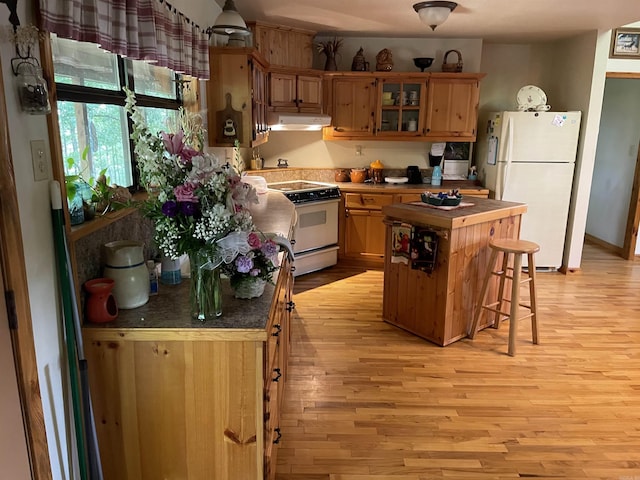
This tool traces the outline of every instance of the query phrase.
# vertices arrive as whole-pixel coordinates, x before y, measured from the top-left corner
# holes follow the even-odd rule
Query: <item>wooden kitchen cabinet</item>
[[[254,147],[268,141],[269,130],[267,123],[268,100],[267,89],[267,72],[264,60],[255,50],[247,48],[219,47],[210,47],[210,60],[211,78],[207,85],[208,126],[209,146],[233,146],[236,137],[242,147]]]
[[[160,478],[179,478],[190,480],[238,478],[256,480],[275,478],[275,461],[280,438],[280,415],[287,371],[290,336],[289,324],[292,306],[290,263],[286,259],[277,280],[272,307],[265,327],[259,331],[242,329],[236,332],[233,328],[153,329],[85,328],[83,332],[91,382],[91,390],[105,480],[156,480]],[[187,284],[183,292],[188,299]]]
[[[385,228],[381,211],[382,207],[393,203],[393,194],[347,193],[344,196],[344,227],[343,248],[341,252],[342,258],[359,261],[381,263],[384,257],[384,236]]]
[[[370,140],[437,141],[475,141],[479,93],[479,83],[484,74],[470,73],[434,73],[412,74],[389,72],[370,72],[326,74],[332,94],[325,99],[332,118],[332,126],[323,129],[323,140],[363,139]],[[400,98],[399,103],[385,104],[384,92],[392,93],[393,100]],[[374,97],[367,88],[368,82],[374,82]],[[403,99],[405,90],[407,94],[407,105]]]
[[[254,46],[271,66],[285,66],[303,69],[311,69],[313,62],[313,39],[316,33],[315,31],[269,24],[257,21],[255,22],[246,22],[253,34],[254,42]]]
[[[376,103],[376,80],[368,74],[364,76],[341,76],[333,77],[330,81],[330,91],[328,97],[329,113],[332,119],[332,125],[323,129],[323,139],[371,138],[375,133],[374,124],[374,114]]]
[[[426,94],[426,77],[413,77],[383,78],[378,81],[378,88],[376,116],[376,137],[381,139],[385,137],[399,137],[403,139],[410,137],[422,137],[424,132],[425,110],[427,101]]]
[[[322,113],[323,108],[322,101],[322,85],[323,81],[321,73],[270,69],[269,78],[269,107],[271,111],[288,112],[313,113]]]
[[[461,142],[466,141],[472,142],[476,140],[479,97],[479,83],[484,74],[460,74],[434,73],[430,75],[427,87],[427,94],[428,100],[426,110],[425,135],[428,140]]]

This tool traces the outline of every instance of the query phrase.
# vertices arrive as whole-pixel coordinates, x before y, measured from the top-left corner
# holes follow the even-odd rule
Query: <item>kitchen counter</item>
[[[274,300],[275,286],[271,284],[266,285],[264,294],[259,298],[248,300],[236,299],[227,279],[222,279],[223,295],[223,315],[216,320],[203,322],[191,318],[189,298],[190,281],[187,277],[178,285],[159,284],[159,294],[151,297],[145,305],[134,309],[120,309],[116,321],[100,324],[85,323],[84,329],[113,329],[119,331],[137,329],[172,329],[227,330],[232,329],[234,334],[241,333],[246,337],[254,330],[260,337],[264,337],[264,330],[270,311],[271,305]],[[251,208],[255,224],[260,231],[278,233],[289,238],[295,216],[294,205],[281,193],[269,192],[260,196],[260,203]],[[277,271],[274,275],[274,284],[277,280]],[[222,336],[226,332],[217,332]],[[213,331],[207,335],[214,335]]]
[[[426,191],[437,192],[443,191],[445,192],[454,189],[464,190],[464,191],[483,196],[489,195],[489,190],[483,187],[475,181],[465,180],[443,180],[441,186],[436,186],[424,183],[420,184],[408,184],[410,183],[400,184],[386,183],[376,184],[367,182],[363,183],[345,182],[332,182],[339,186],[340,191],[356,193],[364,192],[395,193],[421,193]]]
[[[382,207],[386,227],[385,238],[384,286],[383,301],[383,319],[390,323],[441,346],[445,346],[466,336],[477,303],[482,282],[489,265],[490,250],[488,244],[491,239],[510,238],[519,238],[521,218],[528,208],[524,204],[479,198],[463,200],[474,205],[450,210],[437,209],[421,204],[395,204]],[[419,240],[425,237],[424,228],[431,237],[437,237],[437,246],[432,271],[420,269],[418,263],[413,263],[409,254],[403,256],[398,253],[398,236],[401,227],[413,237],[410,249],[422,247]],[[491,282],[488,295],[496,295],[498,278],[493,278]],[[483,312],[480,319],[480,328],[486,327],[489,323],[487,312]],[[421,230],[421,235],[413,234]]]

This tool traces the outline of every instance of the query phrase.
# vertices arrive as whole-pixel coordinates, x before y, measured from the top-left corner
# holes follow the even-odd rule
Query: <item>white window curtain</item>
[[[61,37],[100,45],[105,50],[137,60],[151,61],[161,66],[202,79],[209,79],[208,34],[202,29],[165,1],[161,0],[40,0],[41,29],[56,34]]]

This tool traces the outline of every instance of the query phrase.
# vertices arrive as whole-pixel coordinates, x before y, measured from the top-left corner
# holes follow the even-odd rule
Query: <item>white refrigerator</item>
[[[536,242],[540,245],[540,252],[536,254],[536,268],[558,269],[562,262],[580,127],[581,112],[544,112],[506,111],[490,113],[479,126],[477,166],[479,176],[485,187],[492,191],[496,199],[525,203],[529,206],[522,218],[520,238]],[[526,264],[525,256],[522,264]]]

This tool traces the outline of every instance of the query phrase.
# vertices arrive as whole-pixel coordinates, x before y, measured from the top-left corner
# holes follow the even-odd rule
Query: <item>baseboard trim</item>
[[[619,256],[622,256],[622,248],[598,238],[593,236],[589,234],[585,234],[585,242],[587,242],[601,247]]]

